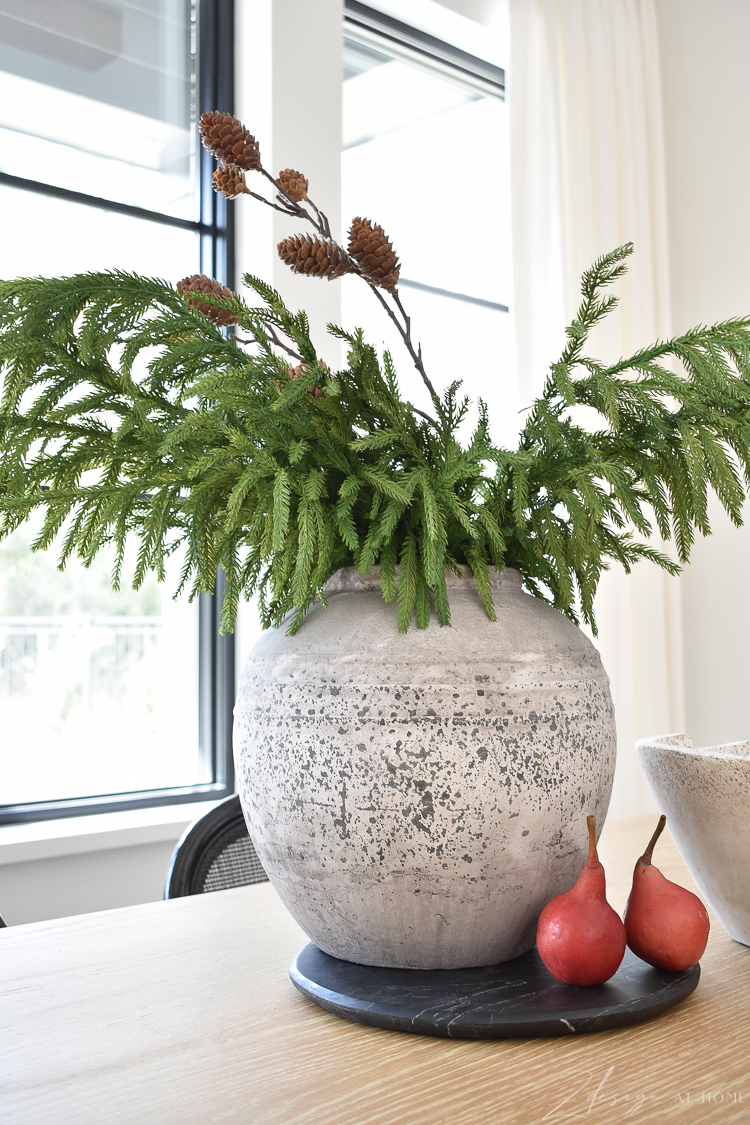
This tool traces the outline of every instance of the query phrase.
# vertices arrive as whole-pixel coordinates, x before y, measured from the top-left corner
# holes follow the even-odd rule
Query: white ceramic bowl
[[[636,745],[638,757],[660,811],[666,815],[670,833],[703,896],[726,931],[737,941],[750,945],[750,741],[695,749],[688,735],[673,734],[640,740]]]

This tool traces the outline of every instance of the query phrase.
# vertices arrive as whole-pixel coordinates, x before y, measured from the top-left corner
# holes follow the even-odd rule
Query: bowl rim
[[[717,759],[735,762],[750,762],[750,739],[704,747],[694,747],[690,736],[682,733],[674,733],[665,735],[657,735],[637,740],[636,745],[637,752],[644,750],[659,750],[682,756]]]

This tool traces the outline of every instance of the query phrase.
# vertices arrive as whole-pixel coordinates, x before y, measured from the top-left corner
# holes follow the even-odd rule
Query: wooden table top
[[[0,930],[0,1120],[19,1125],[131,1125],[225,1125],[488,1125],[579,1120],[590,1122],[750,1122],[750,949],[731,940],[714,919],[698,988],[683,1004],[650,1021],[604,1033],[553,1039],[474,1041],[420,1037],[357,1025],[323,1011],[298,993],[287,978],[287,964],[306,939],[268,884]],[[608,874],[608,898],[617,911],[624,910],[633,866],[655,826],[655,815],[606,824],[599,851]],[[695,889],[666,832],[654,859],[667,877]]]

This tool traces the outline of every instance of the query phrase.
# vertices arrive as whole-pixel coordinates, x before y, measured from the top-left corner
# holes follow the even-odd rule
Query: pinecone
[[[244,174],[241,169],[233,166],[225,166],[219,165],[213,173],[212,182],[216,191],[229,199],[234,199],[243,193],[249,193],[246,183]]]
[[[357,262],[366,280],[391,292],[395,291],[398,282],[400,267],[398,260],[386,235],[380,225],[373,225],[370,220],[357,217],[353,220],[349,235],[349,253]]]
[[[288,368],[289,378],[292,380],[297,380],[307,368],[306,364],[302,363],[293,368]],[[317,386],[309,387],[308,393],[317,398],[323,397],[324,392]],[[324,360],[319,360],[318,365],[330,372],[330,369]]]
[[[294,202],[299,202],[307,199],[308,180],[299,172],[289,168],[286,168],[279,173],[276,182]]]
[[[177,289],[182,295],[191,294],[209,293],[231,299],[233,295],[230,289],[217,281],[204,275],[200,274],[182,279],[177,285]],[[233,312],[215,307],[192,297],[187,297],[188,305],[193,309],[207,316],[219,326],[227,326],[237,322],[237,318]]]
[[[199,126],[203,145],[224,164],[233,166],[246,170],[261,170],[261,165],[259,147],[255,139],[236,117],[230,114],[213,111],[201,115]]]
[[[354,271],[354,267],[343,248],[331,239],[322,239],[317,236],[303,235],[294,235],[278,243],[278,252],[280,257],[294,272],[317,277],[324,277],[330,280]]]

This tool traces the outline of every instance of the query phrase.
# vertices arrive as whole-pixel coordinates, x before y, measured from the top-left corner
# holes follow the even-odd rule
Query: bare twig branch
[[[418,415],[431,425],[434,429],[439,429],[439,424],[430,416],[412,404],[411,405],[413,412]]]
[[[310,198],[308,200],[315,211],[320,221],[321,227],[320,225],[321,232],[325,234],[326,237],[331,237],[329,222],[325,214],[319,210],[315,203]]]
[[[255,199],[263,203],[284,214],[294,216],[295,212],[289,210],[285,207],[283,207],[248,189],[248,191],[242,194],[249,194]]]
[[[422,358],[421,344],[415,348],[411,336],[411,321],[404,308],[397,290],[390,294],[403,320],[402,324],[377,287],[366,278],[357,264],[352,260],[355,271],[369,286],[395,326],[407,350],[429,393],[441,422],[445,424],[446,419],[442,403],[426,372]],[[302,219],[310,223],[322,237],[328,239],[332,238],[329,221],[326,216],[311,199],[307,200],[314,212],[314,216],[304,207],[292,198],[283,186],[266,169],[261,166],[260,170],[263,176],[273,184],[276,195],[277,202],[273,202],[249,190],[246,193],[283,214]],[[302,361],[302,357],[282,343],[269,327],[269,332],[275,344]],[[431,417],[414,407],[415,412],[435,427],[439,425]]]
[[[274,345],[283,350],[292,357],[303,363],[305,358],[292,348],[279,339],[272,326],[265,324],[265,330]],[[250,339],[242,337],[234,333],[234,339],[239,343],[249,345],[259,343],[254,339]]]
[[[271,325],[266,324],[265,329],[275,346],[279,347],[293,357],[304,363],[304,358],[302,355],[279,339]]]
[[[285,213],[305,220],[311,223],[324,238],[331,238],[330,223],[324,213],[319,210],[312,200],[308,199],[318,218],[313,217],[300,203],[292,199],[286,190],[265,168],[261,168],[261,173],[274,185],[279,201],[286,207],[279,207],[275,205],[277,210],[281,210]]]
[[[434,388],[425,371],[421,355],[421,344],[416,351],[411,340],[410,325],[410,319],[404,310],[397,292],[391,294],[404,319],[405,325],[401,325],[398,319],[377,287],[368,282],[367,283],[396,327],[430,395],[441,418],[443,414],[442,404]]]

